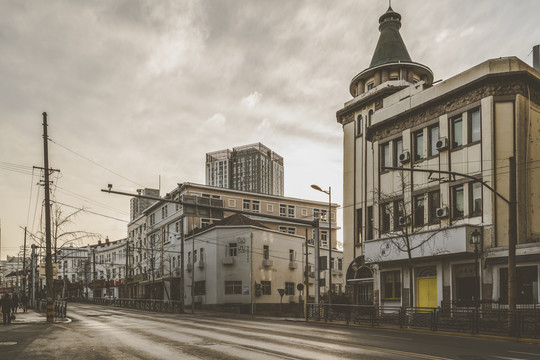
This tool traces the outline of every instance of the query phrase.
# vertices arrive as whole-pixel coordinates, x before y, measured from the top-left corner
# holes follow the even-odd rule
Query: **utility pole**
[[[320,312],[318,307],[320,299],[320,270],[319,266],[320,260],[320,251],[319,228],[319,221],[317,218],[317,226],[315,227],[314,242],[315,252],[314,257],[315,279],[315,303],[317,306],[317,312]]]
[[[129,274],[129,241],[130,243],[129,237],[126,241],[126,256],[125,267],[124,286],[124,296],[125,298],[129,298],[128,293],[128,287],[127,282]]]
[[[46,274],[47,296],[47,322],[54,322],[54,316],[53,303],[54,295],[53,270],[51,252],[51,227],[50,200],[49,177],[48,147],[47,122],[47,113],[43,111],[43,132],[44,154],[44,164],[45,186],[45,220],[46,254]]]
[[[305,232],[305,267],[304,271],[305,279],[305,301],[304,299],[305,307],[305,312],[306,322],[308,319],[308,310],[307,305],[309,297],[309,270],[308,272],[309,266],[309,256],[308,237],[308,230],[306,227]]]
[[[193,315],[194,313],[194,293],[195,275],[194,271],[195,267],[195,244],[194,246],[195,240],[195,235],[193,235],[192,238],[192,253],[193,261],[191,261],[192,265],[192,274],[191,293],[191,309]]]
[[[36,280],[35,282],[36,277],[35,270],[36,266],[36,262],[35,257],[36,257],[35,250],[35,246],[37,245],[32,244],[31,249],[32,247],[32,252],[31,256],[32,262],[31,260],[32,266],[32,298],[32,303],[34,307],[35,305],[35,294],[36,284],[35,286]]]
[[[26,243],[27,227],[25,227],[24,230],[24,236],[23,255],[23,280],[22,287],[23,293],[26,293]]]
[[[92,251],[92,267],[93,287],[92,299],[94,298],[96,287],[96,269],[95,252],[95,248],[93,248]]]
[[[185,291],[184,286],[185,281],[184,280],[184,272],[185,274],[184,267],[185,263],[184,256],[184,243],[185,239],[184,232],[184,223],[185,217],[186,216],[182,215],[181,220],[181,230],[180,228],[181,235],[181,259],[180,280],[180,293],[181,309],[181,313],[184,313],[184,296]]]

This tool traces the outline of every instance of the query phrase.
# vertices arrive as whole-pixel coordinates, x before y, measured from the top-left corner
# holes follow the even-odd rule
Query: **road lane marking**
[[[410,338],[407,338],[394,336],[378,335],[374,334],[370,336],[377,337],[390,338],[395,339],[399,339],[412,341],[414,339]]]
[[[519,354],[531,355],[536,356],[540,356],[540,354],[536,353],[521,352],[517,351],[510,351],[510,350],[507,352]]]

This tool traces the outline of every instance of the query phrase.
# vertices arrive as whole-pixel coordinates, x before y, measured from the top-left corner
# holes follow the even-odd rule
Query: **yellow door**
[[[417,307],[437,307],[437,276],[433,277],[425,277],[417,278],[417,292],[416,301]]]

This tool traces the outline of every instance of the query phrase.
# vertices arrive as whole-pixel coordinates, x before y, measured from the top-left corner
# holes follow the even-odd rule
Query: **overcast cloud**
[[[43,189],[38,187],[39,171],[32,172],[32,166],[43,166],[42,111],[49,113],[50,166],[62,171],[54,176],[54,198],[60,202],[126,221],[129,217],[129,198],[99,192],[111,182],[117,190],[133,191],[142,187],[158,187],[161,176],[162,195],[183,181],[204,183],[205,153],[260,141],[285,158],[285,196],[327,201],[325,195],[311,190],[310,183],[333,188],[333,202],[342,203],[342,132],[334,114],[351,97],[347,90],[351,78],[369,65],[379,34],[378,18],[389,7],[386,1],[350,0],[302,0],[126,1],[43,1],[1,0],[0,7],[0,219],[2,227],[2,256],[16,254],[23,238],[22,225],[36,233],[40,223]],[[532,64],[531,47],[540,41],[537,24],[540,2],[533,0],[429,1],[393,0],[393,9],[402,14],[402,35],[413,60],[432,68],[436,79],[445,79],[493,57],[516,56]],[[126,235],[126,223],[89,213],[78,217],[76,227],[117,240]]]

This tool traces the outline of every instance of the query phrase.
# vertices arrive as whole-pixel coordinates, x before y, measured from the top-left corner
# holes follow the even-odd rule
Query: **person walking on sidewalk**
[[[3,320],[3,325],[7,325],[11,324],[11,313],[13,304],[11,298],[8,293],[6,293],[0,302],[1,308],[2,308]]]
[[[13,309],[13,313],[16,314],[18,309],[19,303],[19,298],[16,292],[14,292],[12,296]]]
[[[28,300],[29,302],[28,295],[27,297],[26,293],[23,293],[21,297],[21,304],[22,302],[23,312],[25,313],[27,312]]]

